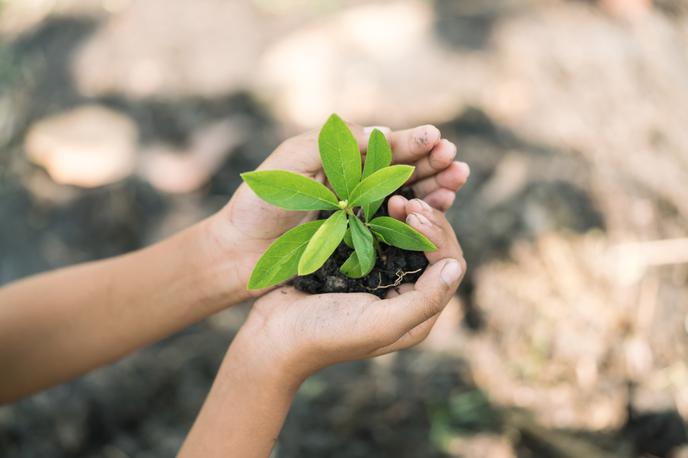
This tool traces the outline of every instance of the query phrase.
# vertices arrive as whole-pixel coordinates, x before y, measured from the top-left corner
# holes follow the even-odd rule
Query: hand
[[[209,238],[217,244],[211,251],[216,254],[214,262],[229,263],[235,287],[233,294],[236,300],[244,299],[251,294],[245,290],[254,265],[273,240],[289,229],[314,217],[312,213],[288,211],[269,205],[257,197],[246,185],[242,184],[227,205],[208,221]],[[387,135],[393,151],[393,162],[415,164],[416,169],[410,181],[417,196],[434,208],[444,211],[452,205],[457,191],[467,180],[469,173],[467,164],[454,161],[457,149],[454,144],[442,138],[438,129],[429,125],[389,133]],[[324,175],[318,149],[318,131],[312,131],[286,140],[259,166],[258,170],[281,169],[296,172],[323,182]],[[363,151],[366,147],[370,130],[356,125],[348,124]],[[390,211],[397,216],[402,210],[390,204]],[[265,291],[252,294],[259,296]],[[225,277],[224,284],[229,283]]]
[[[412,346],[424,339],[455,291],[466,269],[461,250],[453,231],[442,213],[419,199],[408,200],[395,196],[389,203],[396,216],[402,218],[433,241],[439,249],[426,254],[430,264],[415,285],[402,285],[399,292],[390,292],[385,300],[363,293],[326,294],[309,296],[287,287],[279,288],[260,299],[253,306],[248,318],[230,346],[204,405],[180,452],[179,457],[219,456],[265,457],[269,455],[296,391],[306,377],[326,366],[340,362],[377,356]]]
[[[259,367],[280,368],[279,377],[283,377],[286,383],[296,386],[306,377],[323,367],[340,362],[376,356],[413,346],[425,339],[439,315],[454,293],[466,269],[460,246],[452,229],[443,214],[420,199],[407,200],[402,197],[395,197],[395,205],[406,221],[433,241],[439,249],[426,254],[430,264],[415,285],[402,285],[399,292],[391,291],[383,301],[368,293],[346,293],[307,295],[289,287],[279,288],[260,299],[255,303],[247,320],[234,342],[230,354],[241,355],[241,359]]]

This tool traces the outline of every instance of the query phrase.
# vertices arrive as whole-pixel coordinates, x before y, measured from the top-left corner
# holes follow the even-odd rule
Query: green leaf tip
[[[351,192],[361,179],[361,154],[356,139],[344,121],[337,114],[332,114],[320,130],[318,141],[321,159],[325,173],[334,191],[341,200],[347,200]]]
[[[342,210],[338,210],[329,217],[310,239],[298,263],[298,275],[306,275],[314,272],[322,266],[336,249],[342,240],[348,226],[346,213]]]
[[[361,181],[353,191],[350,197],[350,206],[360,206],[380,200],[400,188],[412,175],[415,167],[408,165],[394,165],[380,169]]]
[[[275,240],[256,263],[248,283],[248,290],[264,289],[278,284],[296,275],[308,275],[322,267],[342,241],[354,250],[339,270],[352,279],[367,276],[375,266],[378,244],[376,238],[387,244],[410,251],[431,251],[436,249],[435,245],[422,234],[403,222],[387,216],[373,218],[386,197],[401,187],[413,175],[414,167],[409,165],[392,165],[392,150],[384,134],[378,129],[373,129],[369,137],[366,157],[364,165],[357,140],[345,122],[333,113],[320,130],[318,144],[324,171],[332,190],[321,183],[300,174],[282,170],[253,171],[240,174],[247,186],[261,199],[273,205],[289,210],[305,211],[322,210],[335,211],[325,220],[312,221],[291,229]],[[356,214],[354,207],[361,207],[366,223],[359,219],[360,213]]]
[[[241,176],[245,183],[263,200],[271,204],[285,209],[306,211],[315,210],[327,210],[338,209],[338,201],[335,195],[323,184],[299,174],[282,170],[270,170],[268,171],[255,171],[242,173]]]
[[[438,248],[425,236],[407,224],[388,216],[381,216],[375,218],[368,223],[369,228],[385,243],[400,248],[411,251],[433,251]]]
[[[392,150],[384,134],[379,129],[375,128],[371,133],[369,138],[366,156],[362,176],[363,180],[375,172],[390,165],[392,160]]]
[[[384,134],[379,129],[375,128],[371,133],[369,139],[362,177],[363,180],[377,171],[390,165],[392,160],[392,150]],[[383,203],[384,199],[380,199],[370,203],[362,205],[366,221],[368,221],[372,218]]]
[[[350,278],[361,278],[366,275],[361,271],[361,267],[356,252],[352,252],[345,262],[340,266],[340,271]]]
[[[349,215],[349,225],[351,232],[352,240],[362,276],[367,275],[373,268],[375,264],[376,256],[373,239],[373,236],[369,229],[363,224],[357,216],[353,215]]]
[[[325,220],[317,220],[300,225],[284,233],[272,243],[258,261],[252,272],[248,285],[248,290],[256,290],[274,286],[297,275],[298,263],[310,239],[325,222]]]

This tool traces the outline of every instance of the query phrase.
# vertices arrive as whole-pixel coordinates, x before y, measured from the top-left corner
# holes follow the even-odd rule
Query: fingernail
[[[412,226],[418,226],[420,225],[420,221],[417,214],[412,213],[406,216],[406,223]]]
[[[417,199],[422,207],[427,210],[430,210],[431,208],[428,203],[421,199]]]
[[[441,271],[440,275],[443,281],[447,286],[452,287],[459,280],[461,273],[461,268],[458,261],[452,259],[447,261]]]

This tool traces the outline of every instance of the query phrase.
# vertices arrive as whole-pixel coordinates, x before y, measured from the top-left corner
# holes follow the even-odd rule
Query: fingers
[[[396,218],[401,219],[424,235],[429,239],[437,246],[437,250],[430,252],[426,252],[426,256],[431,263],[444,258],[463,259],[463,254],[461,248],[456,236],[455,232],[442,212],[433,208],[427,203],[420,199],[407,200],[400,196],[395,196],[395,199],[390,199],[389,203],[390,215]]]
[[[420,178],[426,176],[434,170],[439,170],[442,163],[446,167],[456,154],[456,147],[450,142],[446,140],[440,143],[440,131],[434,126],[428,125],[392,132],[388,127],[382,126],[363,127],[357,124],[347,122],[347,125],[358,142],[359,149],[364,153],[367,149],[368,138],[373,128],[377,128],[383,132],[389,141],[393,151],[393,162],[398,163],[407,163],[412,164],[426,158],[420,165],[422,169],[416,177]],[[284,168],[308,174],[316,172],[320,167],[318,144],[319,128],[285,140],[265,162],[261,165],[260,169],[271,169]],[[437,146],[437,151],[432,152]],[[432,155],[432,159],[427,158]]]
[[[452,162],[456,156],[457,152],[457,148],[455,144],[446,139],[441,139],[435,147],[431,150],[429,154],[420,158],[415,164],[415,170],[409,182],[414,182],[426,177],[431,176],[447,168]]]
[[[466,270],[466,266],[462,251],[455,234],[445,216],[439,211],[430,207],[427,203],[419,199],[406,200],[401,198],[390,202],[390,207],[406,215],[406,222],[427,237],[437,246],[437,250],[425,253],[431,264],[412,288],[410,285],[403,287],[406,291],[397,296],[391,292],[389,297],[376,305],[377,311],[383,315],[391,333],[397,337],[394,342],[380,349],[386,352],[412,345],[423,340],[433,326],[436,315],[442,311],[455,291]]]
[[[456,192],[464,186],[467,181],[470,171],[466,163],[454,162],[451,165],[441,172],[433,176],[421,180],[414,184],[412,187],[416,196],[422,199],[432,207],[444,212],[451,208],[456,198]]]
[[[444,212],[451,207],[456,197],[456,193],[444,188],[440,188],[424,198],[422,201],[428,204],[431,208],[435,208],[441,212]],[[406,205],[408,204],[409,200],[399,195],[395,195],[390,198],[388,202],[388,211],[389,215],[402,221],[406,219],[407,215]]]
[[[283,169],[303,173],[307,175],[314,175],[319,172],[322,166],[318,143],[319,129],[315,129],[290,138],[281,143],[272,154],[258,168],[262,170],[277,169]],[[391,132],[389,128],[384,126],[364,127],[357,124],[345,122],[356,139],[360,151],[366,152],[370,134],[375,127],[381,130],[391,143]]]
[[[420,232],[433,242],[437,248],[435,251],[425,253],[428,260],[431,264],[445,258],[449,258],[458,259],[463,261],[463,253],[454,231],[444,215],[439,211],[432,208],[426,203],[418,199],[412,199],[406,206],[407,215],[406,222],[412,227]]]
[[[374,129],[378,129],[384,134],[388,141],[390,141],[390,137],[391,129],[385,126],[374,126],[364,127],[357,124],[346,122],[347,125],[356,139],[358,143],[359,150],[363,153],[367,152],[367,148],[370,135]]]
[[[391,142],[391,128],[384,126],[369,126],[363,128],[363,139],[361,139],[365,142],[365,146],[361,149],[364,151],[367,151],[367,144],[369,140],[371,132],[375,129],[380,130],[386,138],[388,142]],[[361,142],[359,139],[359,146]]]
[[[359,143],[359,147],[364,153],[367,149],[367,145],[370,134],[374,128],[379,129],[386,137],[389,142],[393,152],[393,163],[407,163],[411,164],[427,156],[430,151],[440,142],[441,136],[439,129],[431,125],[425,125],[403,130],[395,131],[391,131],[389,127],[383,126],[376,126],[364,127],[351,123],[346,123]],[[440,157],[449,153],[446,151],[438,154]],[[451,146],[445,148],[451,149]]]
[[[260,170],[270,170],[275,169],[288,170],[313,176],[321,170],[322,166],[319,153],[318,138],[319,130],[312,130],[287,139],[280,144],[275,150],[258,168]]]
[[[426,178],[421,179],[413,184],[413,189],[417,197],[424,198],[435,190],[442,188],[455,192],[463,186],[467,181],[470,174],[470,167],[465,163],[456,161],[449,164],[446,168],[439,172]]]
[[[439,313],[408,331],[397,340],[391,344],[380,348],[373,353],[372,356],[380,356],[389,353],[412,347],[420,343],[425,340],[433,328],[441,313]]]
[[[438,143],[441,137],[440,130],[430,124],[409,129],[397,131],[390,134],[390,141],[393,154],[393,162],[411,164],[416,162],[427,155]]]
[[[456,194],[455,192],[445,188],[441,188],[436,190],[425,196],[423,200],[428,203],[431,207],[435,208],[445,213],[453,204],[456,198]]]
[[[391,342],[395,342],[415,327],[431,319],[442,311],[456,290],[463,275],[462,263],[455,259],[445,259],[429,266],[416,283],[413,290],[391,298],[382,300],[370,305],[371,311],[380,317],[380,322],[386,323],[383,336]]]
[[[440,314],[434,316],[408,331],[395,341],[387,345],[376,350],[372,356],[377,356],[407,348],[414,346],[423,341],[432,329]],[[409,283],[401,285],[397,288],[389,290],[386,297],[390,299],[414,290],[415,286]]]
[[[456,145],[448,140],[439,138],[439,130],[433,126],[429,125],[395,132],[389,132],[389,128],[379,127],[392,143],[394,162],[413,162],[416,168],[410,181],[417,196],[422,198],[431,206],[445,212],[452,206],[455,199],[455,194],[467,181],[470,174],[470,169],[467,163],[454,161],[457,153]],[[401,201],[394,197],[389,200],[389,212],[392,216],[403,220]],[[367,138],[374,127],[367,127],[362,129],[363,139],[356,126],[349,124],[350,128],[354,131],[360,144]]]
[[[391,217],[401,220],[405,220],[406,216],[406,205],[409,201],[401,195],[395,195],[389,198],[388,205],[388,212]]]
[[[392,146],[395,163],[412,163],[417,167],[411,180],[415,193],[435,208],[445,211],[453,204],[455,198],[453,194],[465,184],[470,172],[467,164],[453,161],[457,152],[456,147],[452,142],[440,138],[440,132],[436,127],[429,125],[393,132],[385,126],[365,127],[351,123],[346,123],[359,144],[360,151],[365,152],[370,134],[374,128],[378,128],[386,135]],[[313,130],[286,140],[259,166],[260,170],[282,169],[304,174],[319,181],[324,181],[318,145],[319,130]],[[396,210],[390,210],[391,215]]]

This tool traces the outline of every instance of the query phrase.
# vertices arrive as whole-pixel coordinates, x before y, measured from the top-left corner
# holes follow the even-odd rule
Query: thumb
[[[441,312],[457,289],[465,270],[463,262],[452,258],[446,258],[429,266],[416,283],[413,290],[403,293],[398,296],[380,301],[373,305],[387,322],[388,330],[398,337],[407,332],[411,329]]]

